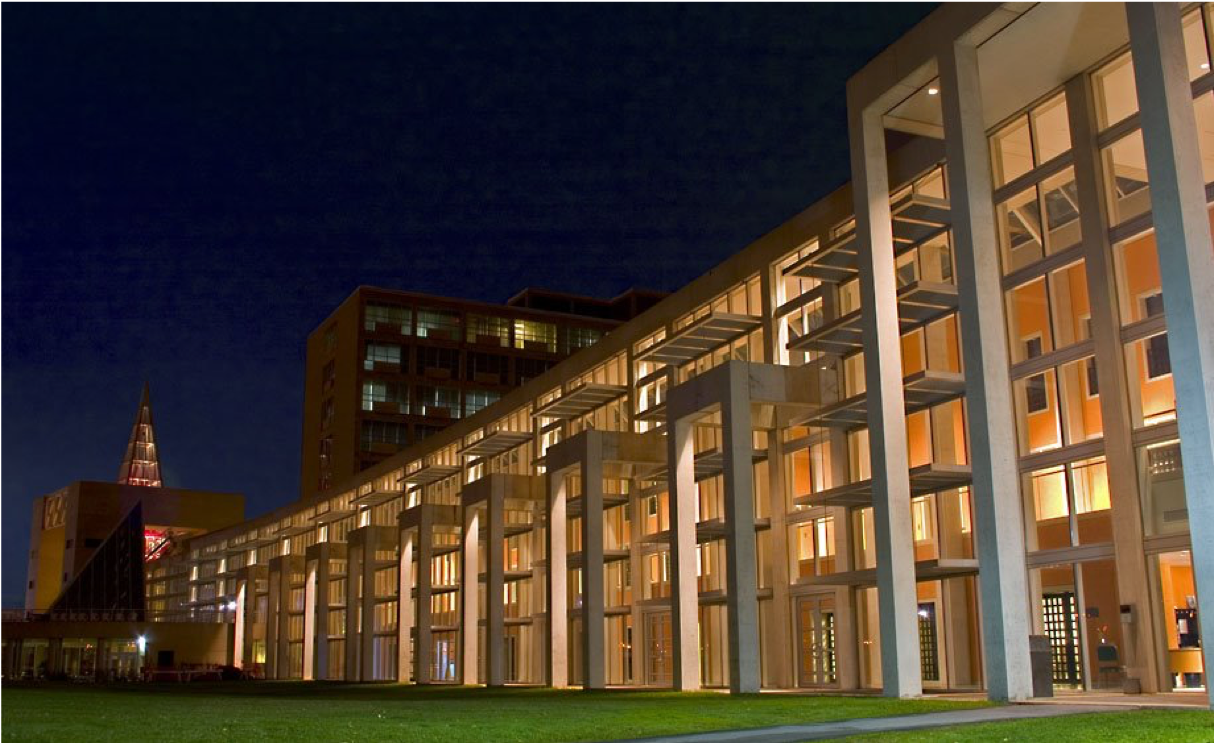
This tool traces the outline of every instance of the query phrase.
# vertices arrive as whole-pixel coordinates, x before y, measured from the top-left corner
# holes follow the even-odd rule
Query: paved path
[[[796,743],[802,741],[834,739],[853,735],[925,729],[955,725],[1050,717],[1086,713],[1119,711],[1106,705],[1060,704],[1042,705],[1018,704],[996,707],[895,716],[852,719],[834,722],[700,733],[636,739],[629,743]]]

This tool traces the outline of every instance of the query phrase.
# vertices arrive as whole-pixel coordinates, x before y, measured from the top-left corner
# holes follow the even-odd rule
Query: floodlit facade
[[[270,677],[405,682],[758,689],[880,689],[890,696],[914,696],[927,689],[982,689],[998,700],[1031,696],[1029,636],[1048,636],[1055,684],[1079,689],[1203,689],[1214,606],[1214,535],[1214,261],[1208,205],[1214,182],[1214,76],[1210,72],[1211,8],[1170,4],[954,4],[942,7],[864,68],[847,85],[853,184],[829,195],[645,313],[489,406],[305,502],[191,541],[189,553],[150,569],[149,592],[179,574],[190,579],[174,591],[181,616],[234,623],[234,658]]]
[[[311,334],[307,342],[301,484],[301,499],[306,500],[498,400],[504,393],[552,368],[558,361],[598,341],[606,333],[659,301],[665,294],[632,289],[608,301],[536,289],[524,290],[502,305],[360,286]]]

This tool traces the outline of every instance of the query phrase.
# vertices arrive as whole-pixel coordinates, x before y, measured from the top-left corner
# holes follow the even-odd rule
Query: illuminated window
[[[401,346],[394,344],[372,343],[366,344],[366,355],[364,361],[364,369],[373,370],[376,364],[389,364],[399,366],[401,362]]]
[[[514,320],[514,327],[515,347],[521,349],[545,351],[549,353],[555,353],[557,348],[557,329],[555,324],[524,320]]]
[[[468,343],[505,347],[509,345],[510,329],[510,322],[504,318],[472,314],[468,316],[467,339]]]
[[[427,309],[419,309],[417,315],[417,336],[422,337],[454,341],[460,339],[460,316],[458,312]]]
[[[364,326],[367,331],[386,330],[407,334],[411,332],[411,325],[412,321],[410,309],[402,306],[372,303],[368,303],[365,308],[364,315]]]

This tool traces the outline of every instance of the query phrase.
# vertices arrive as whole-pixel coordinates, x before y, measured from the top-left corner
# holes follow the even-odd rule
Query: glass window
[[[1058,407],[1056,370],[1051,369],[1014,382],[1021,455],[1057,448],[1062,445],[1061,424]]]
[[[1186,55],[1187,69],[1190,81],[1196,80],[1209,72],[1210,67],[1206,33],[1203,21],[1201,9],[1199,7],[1184,18],[1182,31],[1183,35]]]
[[[1162,333],[1127,344],[1127,372],[1129,379],[1131,406],[1136,427],[1167,421],[1175,418],[1175,398],[1166,333]]]
[[[557,330],[555,324],[523,320],[514,320],[515,347],[520,349],[537,350],[549,353],[556,353],[557,347]]]
[[[998,187],[1010,182],[1032,170],[1034,163],[1028,116],[1021,116],[992,137],[993,167],[995,186]]]
[[[1074,444],[1103,436],[1103,421],[1098,391],[1092,382],[1095,368],[1094,358],[1091,357],[1059,366],[1058,373],[1060,378],[1066,444]]]
[[[1028,173],[1033,169],[1067,152],[1071,148],[1067,107],[1064,94],[1059,94],[1028,113],[1018,117],[993,136],[991,141],[995,187],[1002,186]]]
[[[1133,67],[1130,54],[1128,52],[1095,73],[1095,88],[1097,96],[1097,107],[1100,129],[1103,130],[1137,112],[1138,108]]]
[[[373,370],[376,364],[387,364],[399,366],[401,362],[401,346],[394,344],[373,343],[366,344],[366,354],[363,367],[368,370]]]
[[[1107,543],[1112,541],[1109,494],[1106,465],[1103,456],[1035,471],[1027,476],[1025,493],[1030,517],[1028,521],[1027,546],[1028,552],[1079,545]]]
[[[428,309],[419,309],[417,317],[417,336],[448,340],[458,340],[460,336],[460,317],[459,312]]]
[[[1013,363],[1019,363],[1036,356],[1086,340],[1090,337],[1090,314],[1084,261],[1080,261],[1041,277],[1035,278],[1009,291],[1007,298],[1010,349]]]
[[[997,206],[997,217],[1001,249],[1003,256],[1004,273],[1009,273],[1038,261],[1044,256],[1043,239],[1039,205],[1036,187],[1032,187],[1011,197]]]
[[[466,415],[472,415],[487,407],[500,399],[500,394],[494,391],[480,390],[468,390],[465,395],[465,401]]]
[[[1123,243],[1116,248],[1114,252],[1118,276],[1119,302],[1123,323],[1128,324],[1147,319],[1152,306],[1147,301],[1150,297],[1159,295],[1161,291],[1161,282],[1154,235],[1151,233]]]
[[[504,347],[509,346],[510,323],[507,319],[498,317],[470,314],[468,317],[467,342],[477,344]]]
[[[1011,290],[1008,295],[1008,316],[1012,363],[1018,363],[1037,356],[1054,349],[1051,327],[1045,277],[1040,277]]]
[[[1139,447],[1137,454],[1141,496],[1143,500],[1144,524],[1148,535],[1159,535],[1184,532],[1189,529],[1186,494],[1183,477],[1183,469],[1179,444],[1177,440]]]
[[[398,413],[409,413],[408,386],[397,382],[374,380],[364,381],[362,388],[362,410],[367,411],[374,411]]]
[[[1190,550],[1158,555],[1158,564],[1163,622],[1166,630],[1169,665],[1168,669],[1174,689],[1202,690],[1206,687],[1202,652],[1202,641],[1198,627],[1198,608],[1197,593]]]
[[[568,352],[572,353],[592,345],[602,338],[603,332],[597,329],[571,327],[567,329],[568,345]]]
[[[1036,152],[1035,160],[1038,165],[1047,162],[1069,150],[1071,146],[1067,105],[1064,95],[1059,95],[1036,108],[1032,114]]]
[[[1043,181],[1040,188],[1045,206],[1046,222],[1046,243],[1047,253],[1056,253],[1079,243],[1081,238],[1077,188],[1073,168],[1068,168]]]
[[[426,386],[418,388],[421,414],[427,416],[459,418],[461,413],[460,396],[460,390],[451,388]]]
[[[1149,184],[1141,131],[1136,131],[1118,140],[1104,150],[1106,198],[1108,202],[1111,224],[1116,225],[1150,211]]]
[[[401,306],[377,303],[368,303],[365,308],[364,317],[364,326],[367,331],[391,331],[406,334],[411,333],[411,326],[412,320],[410,308]]]
[[[1197,127],[1198,144],[1202,159],[1202,165],[1203,179],[1206,184],[1214,183],[1214,93],[1206,93],[1194,98],[1194,110]]]

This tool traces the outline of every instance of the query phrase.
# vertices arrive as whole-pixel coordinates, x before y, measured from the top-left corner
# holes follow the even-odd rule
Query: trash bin
[[[1033,697],[1053,697],[1053,689],[1051,647],[1049,637],[1041,635],[1030,635],[1030,660],[1032,675]]]

